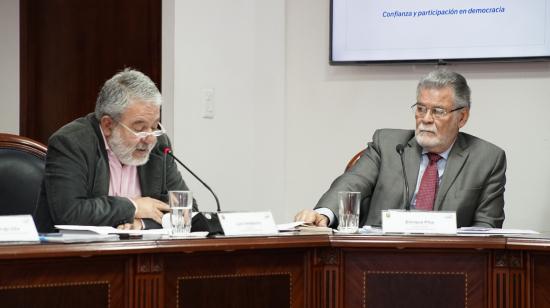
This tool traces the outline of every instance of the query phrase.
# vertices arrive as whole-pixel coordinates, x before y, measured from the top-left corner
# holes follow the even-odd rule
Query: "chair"
[[[347,171],[351,169],[361,157],[366,149],[364,149],[357,153],[351,158],[346,166],[345,171]]]
[[[45,145],[28,138],[12,134],[0,133],[0,215],[33,214],[35,209],[42,180],[44,173],[46,153],[47,149]]]

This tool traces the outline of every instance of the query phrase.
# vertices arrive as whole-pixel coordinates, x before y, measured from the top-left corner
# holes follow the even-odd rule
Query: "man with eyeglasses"
[[[163,190],[188,190],[172,158],[164,155],[161,145],[169,146],[170,142],[160,121],[161,94],[151,79],[139,71],[126,69],[105,82],[97,98],[95,112],[75,120],[61,128],[49,138],[45,172],[35,218],[39,232],[51,232],[55,224],[110,226],[126,229],[159,228],[163,213],[169,210]],[[166,175],[164,175],[164,162],[166,158]]]
[[[468,121],[470,110],[470,89],[464,77],[460,74],[443,69],[437,69],[421,79],[417,87],[417,102],[411,106],[416,122],[416,130],[382,129],[375,132],[372,140],[355,165],[335,180],[329,189],[321,198],[314,210],[303,210],[295,216],[295,220],[326,226],[336,227],[338,223],[338,199],[337,195],[339,191],[361,191],[360,226],[366,225],[377,226],[381,224],[381,210],[404,208],[407,201],[412,209],[443,211],[457,211],[457,227],[474,226],[501,228],[504,220],[504,201],[506,158],[504,151],[491,143],[459,131]],[[403,156],[403,161],[409,184],[409,195],[404,203],[404,184],[400,151]]]

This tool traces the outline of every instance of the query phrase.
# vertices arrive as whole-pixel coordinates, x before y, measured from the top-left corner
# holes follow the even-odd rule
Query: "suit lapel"
[[[150,156],[149,161],[144,165],[138,167],[138,172],[140,183],[141,188],[142,196],[157,197],[160,193],[161,189],[162,163],[162,158],[154,153],[154,149]]]
[[[413,137],[407,144],[408,145],[405,149],[404,156],[404,161],[407,177],[409,188],[409,192],[408,201],[412,200],[416,187],[419,170],[422,149],[415,140],[417,139]]]
[[[97,160],[95,169],[96,175],[94,178],[94,190],[97,186],[98,191],[103,195],[107,195],[109,191],[110,185],[110,172],[109,161],[105,143],[103,135],[100,128],[99,121],[96,119],[94,114],[90,112],[86,117],[95,133],[97,138],[98,148],[98,156],[101,157]]]
[[[456,141],[448,157],[443,176],[437,195],[436,200],[434,206],[434,210],[441,210],[443,201],[448,191],[452,185],[462,169],[465,162],[469,154],[469,151],[464,139],[460,133],[459,134]]]

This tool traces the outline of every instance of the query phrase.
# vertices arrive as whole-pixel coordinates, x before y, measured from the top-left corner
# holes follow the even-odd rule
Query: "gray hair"
[[[160,92],[152,80],[147,76],[139,71],[127,68],[113,76],[111,79],[107,80],[100,91],[96,101],[95,116],[99,121],[105,114],[116,120],[119,120],[126,107],[135,100],[140,100],[157,106],[161,106],[162,100]]]
[[[461,74],[444,69],[437,69],[424,76],[419,82],[417,88],[417,100],[420,96],[421,89],[439,89],[449,87],[454,91],[454,108],[465,107],[470,107],[471,103],[470,98],[471,92],[466,80]]]

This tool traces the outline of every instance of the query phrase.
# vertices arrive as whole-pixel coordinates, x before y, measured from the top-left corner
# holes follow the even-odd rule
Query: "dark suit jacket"
[[[54,224],[72,224],[81,225],[112,226],[132,222],[134,218],[135,208],[128,198],[108,196],[110,173],[108,158],[98,122],[92,113],[66,125],[53,134],[49,140],[44,179],[42,185],[36,212],[34,216],[39,232],[52,232]],[[156,148],[152,150],[149,160],[146,164],[138,167],[138,173],[142,195],[158,199],[167,202],[167,197],[161,194],[163,177],[163,152],[158,146],[162,144],[169,145],[169,139],[165,136],[158,137]],[[166,184],[168,190],[188,190],[172,158],[168,155],[167,160]],[[161,226],[150,220],[145,220],[146,228],[153,228]]]
[[[457,211],[457,227],[468,226],[502,227],[504,219],[504,201],[506,158],[503,150],[492,144],[465,133],[459,133],[447,161],[434,206],[434,210],[443,211]],[[417,184],[422,148],[417,143],[412,130],[383,129],[375,132],[373,139],[362,156],[352,168],[336,179],[317,204],[316,208],[330,208],[338,218],[337,191],[358,191],[362,193],[362,201],[360,215],[360,225],[381,225],[381,210],[398,209],[404,207],[403,197],[404,185],[402,168],[399,155],[396,151],[396,144],[406,144],[403,155],[409,186],[409,200],[412,199]]]

